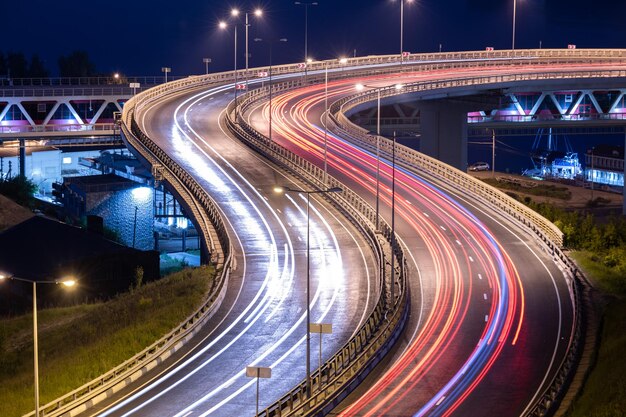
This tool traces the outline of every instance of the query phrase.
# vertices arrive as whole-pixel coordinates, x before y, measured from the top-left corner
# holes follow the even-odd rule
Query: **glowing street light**
[[[33,295],[33,332],[34,354],[34,380],[35,402],[35,417],[40,417],[39,402],[39,378],[38,343],[37,310],[37,291],[36,293],[37,284],[61,284],[66,287],[72,287],[76,285],[77,281],[71,277],[64,278],[59,280],[45,281],[37,281],[6,274],[0,273],[0,281],[7,279],[25,282],[32,283]]]
[[[306,315],[307,319],[306,354],[306,384],[307,398],[311,398],[311,382],[310,359],[310,338],[311,331],[310,308],[310,213],[310,194],[321,194],[343,192],[342,188],[338,187],[334,187],[320,190],[308,190],[292,189],[286,186],[278,186],[273,189],[278,194],[293,193],[306,194],[307,208],[306,214],[307,218],[306,260],[307,258],[306,273]]]

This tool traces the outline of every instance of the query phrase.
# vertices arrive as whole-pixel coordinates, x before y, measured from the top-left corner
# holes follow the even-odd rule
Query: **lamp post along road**
[[[30,283],[32,283],[33,305],[33,334],[34,364],[34,385],[35,407],[35,417],[40,417],[39,396],[39,369],[38,346],[38,330],[37,307],[37,283],[44,284],[62,284],[67,287],[73,287],[77,282],[73,279],[66,278],[68,279],[49,281],[37,281],[15,276],[0,274],[0,281],[8,279]]]
[[[307,74],[308,58],[309,60],[308,53],[308,6],[317,6],[319,2],[303,2],[297,1],[293,3],[296,5],[300,5],[304,6],[305,10],[305,47],[304,60],[305,68],[304,66],[305,74]]]
[[[357,84],[355,87],[357,91],[361,91],[367,88],[377,90],[377,117],[376,158],[377,162],[376,177],[376,204],[375,225],[377,232],[379,229],[379,211],[380,189],[380,143],[381,131],[380,127],[381,121],[381,89],[391,87],[388,86],[379,87],[361,84]],[[404,86],[401,84],[395,84],[394,87],[397,90],[401,90]]]
[[[269,105],[269,133],[268,135],[271,142],[272,139],[272,97],[273,99],[272,90],[272,46],[274,42],[285,42],[289,41],[285,38],[279,38],[281,39],[265,41],[269,44]],[[257,42],[264,42],[264,40],[260,38],[255,38],[254,41]]]
[[[516,49],[515,48],[515,42],[516,16],[516,0],[514,0],[513,15],[512,35],[512,50]]]
[[[310,335],[311,331],[310,308],[310,194],[323,194],[340,192],[344,191],[339,187],[334,187],[322,190],[306,190],[292,189],[286,186],[276,187],[273,190],[278,193],[294,193],[305,194],[307,203],[306,216],[307,220],[306,255],[307,260],[306,267],[306,334],[306,384],[307,398],[311,398],[311,381],[310,358]]]

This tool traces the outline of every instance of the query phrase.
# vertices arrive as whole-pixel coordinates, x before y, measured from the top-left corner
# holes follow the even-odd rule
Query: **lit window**
[[[71,164],[72,162],[72,158],[70,157],[63,157],[62,162],[64,164]]]

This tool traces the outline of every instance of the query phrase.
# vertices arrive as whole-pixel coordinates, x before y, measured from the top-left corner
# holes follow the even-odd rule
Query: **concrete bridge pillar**
[[[420,151],[443,162],[462,170],[467,169],[467,114],[475,109],[476,105],[449,99],[419,101],[421,130]]]

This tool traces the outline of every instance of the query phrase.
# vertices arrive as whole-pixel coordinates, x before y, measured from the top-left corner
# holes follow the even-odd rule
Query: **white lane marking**
[[[456,242],[459,246],[463,244],[458,240],[456,240]]]
[[[442,396],[435,404],[435,406],[439,406],[444,400],[446,397],[447,396]]]
[[[485,315],[485,322],[489,321],[488,320],[488,315]]]
[[[485,293],[483,294],[484,300],[487,300],[488,298],[487,294]]]
[[[474,260],[472,256],[469,256],[469,258],[470,262],[474,262]]]
[[[478,277],[481,281],[483,278],[481,274],[478,274]]]

